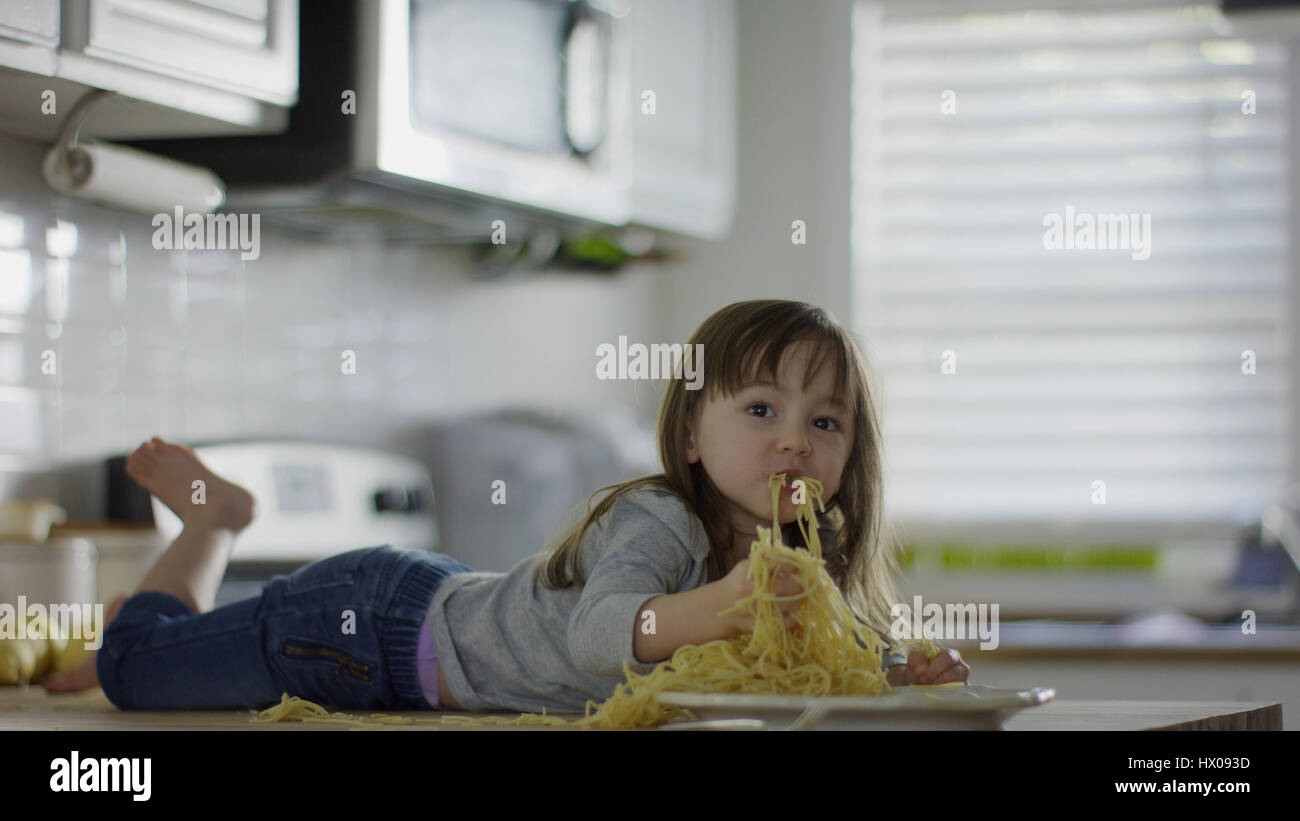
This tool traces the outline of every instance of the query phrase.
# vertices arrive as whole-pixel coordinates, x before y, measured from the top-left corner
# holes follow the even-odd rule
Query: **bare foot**
[[[151,441],[144,443],[126,458],[126,472],[136,482],[156,496],[186,524],[229,529],[237,533],[247,527],[255,516],[256,499],[247,490],[216,475],[205,467],[190,448],[154,437]],[[196,479],[204,482],[204,500],[201,505],[192,501],[195,491],[193,483]]]

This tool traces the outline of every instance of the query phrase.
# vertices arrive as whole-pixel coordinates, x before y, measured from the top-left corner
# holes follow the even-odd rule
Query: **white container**
[[[18,607],[18,596],[24,596],[27,604],[92,604],[98,601],[98,575],[96,546],[88,540],[80,538],[56,538],[41,543],[9,541],[0,542],[0,601]]]
[[[67,521],[67,511],[50,500],[38,499],[36,500],[11,500],[0,502],[0,540],[11,539],[30,542],[43,542],[48,538],[52,524],[61,524]]]
[[[56,527],[53,532],[58,537],[82,538],[94,542],[98,553],[97,592],[106,607],[119,595],[133,593],[154,561],[166,550],[170,541],[154,527],[130,527],[118,526],[108,527]]]

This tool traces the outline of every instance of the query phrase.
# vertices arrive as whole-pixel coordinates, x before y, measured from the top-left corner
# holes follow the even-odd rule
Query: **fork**
[[[686,722],[675,722],[664,725],[659,729],[670,730],[704,730],[708,729],[731,730],[769,730],[768,722],[758,719],[733,718]],[[824,705],[813,704],[806,708],[788,726],[779,729],[783,731],[801,731],[810,729],[824,718],[829,708]]]
[[[789,725],[783,729],[787,731],[799,731],[808,730],[822,720],[828,711],[828,707],[823,704],[813,704],[808,707]]]

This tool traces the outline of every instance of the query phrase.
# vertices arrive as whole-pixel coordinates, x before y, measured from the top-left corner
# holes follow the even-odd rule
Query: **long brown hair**
[[[747,380],[763,375],[773,380],[785,351],[797,342],[810,342],[813,347],[804,389],[828,361],[833,368],[834,383],[853,414],[853,443],[836,496],[825,501],[826,513],[818,524],[834,526],[833,538],[821,540],[828,573],[856,614],[883,635],[891,622],[890,609],[897,599],[892,576],[897,568],[896,547],[891,528],[883,522],[882,454],[875,393],[865,358],[852,336],[824,311],[808,303],[779,300],[757,300],[730,304],[705,319],[686,344],[703,344],[703,386],[691,391],[683,378],[669,381],[660,407],[658,430],[659,455],[665,472],[601,488],[588,500],[587,513],[538,561],[538,579],[549,588],[562,588],[586,581],[581,576],[579,552],[586,529],[606,514],[622,496],[638,490],[655,489],[676,494],[703,525],[710,544],[708,579],[712,582],[725,576],[725,557],[736,537],[723,497],[700,463],[687,462],[686,423],[697,423],[706,398],[733,396]],[[782,528],[784,544],[803,546],[797,527],[792,522]],[[606,490],[612,491],[592,508],[591,501]]]

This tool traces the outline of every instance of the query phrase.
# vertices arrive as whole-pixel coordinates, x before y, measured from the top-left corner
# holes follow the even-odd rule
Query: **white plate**
[[[1022,690],[992,688],[979,685],[953,684],[900,686],[880,696],[834,696],[814,697],[779,695],[661,692],[658,697],[660,703],[689,709],[702,722],[732,720],[732,724],[717,725],[717,729],[786,729],[802,718],[804,729],[833,730],[999,730],[1005,719],[1016,711],[1045,703],[1056,697],[1054,688],[1038,687]],[[697,723],[670,722],[663,729],[692,729]]]

